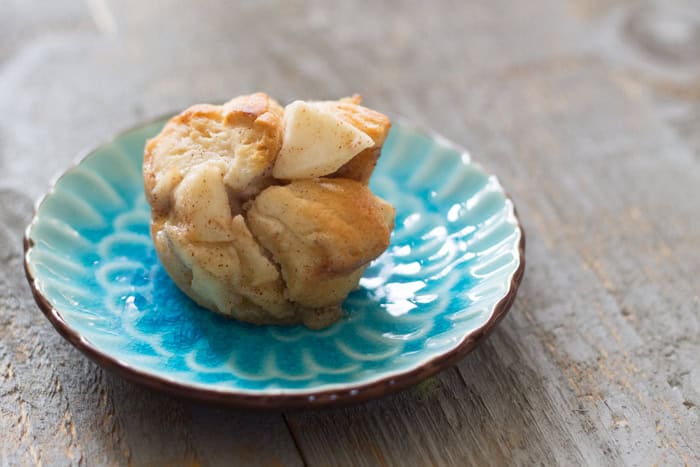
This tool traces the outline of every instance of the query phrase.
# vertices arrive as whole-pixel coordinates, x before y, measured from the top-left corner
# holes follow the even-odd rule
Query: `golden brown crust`
[[[391,122],[387,116],[371,109],[358,105],[361,100],[360,95],[356,95],[351,98],[347,98],[336,101],[330,101],[324,102],[330,109],[351,124],[368,135],[375,143],[375,147],[380,146],[384,143],[391,126]]]
[[[282,145],[284,109],[265,93],[236,97],[223,105],[203,104],[192,106],[170,120],[158,136],[148,141],[145,149],[143,170],[145,191],[152,209],[151,233],[161,262],[178,287],[202,306],[237,319],[258,324],[291,324],[300,322],[314,330],[326,326],[341,317],[340,303],[357,284],[367,264],[386,249],[393,224],[393,209],[370,192],[366,185],[389,128],[388,119],[359,105],[359,95],[329,104],[347,121],[371,137],[375,146],[359,154],[334,175],[335,179],[303,180],[284,186],[272,177],[272,168]]]
[[[323,179],[294,181],[288,185],[269,187],[255,199],[248,213],[248,223],[252,233],[280,266],[287,287],[288,299],[308,307],[319,307],[331,305],[343,299],[357,284],[365,266],[387,248],[393,224],[394,212],[390,205],[372,194],[366,186],[353,180]]]
[[[265,186],[264,178],[268,177],[282,141],[282,107],[262,92],[251,95],[238,97],[222,105],[201,104],[190,107],[170,120],[156,137],[148,141],[145,148],[143,171],[146,196],[154,212],[165,215],[169,211],[171,202],[170,195],[181,180],[186,169],[219,156],[227,166],[226,182],[243,197],[253,196],[255,192],[245,192],[244,187],[248,187],[254,181]]]
[[[379,159],[381,152],[381,147],[374,147],[366,149],[342,166],[335,172],[328,176],[334,178],[349,179],[354,180],[367,185]]]
[[[367,184],[375,167],[381,152],[381,148],[385,141],[391,127],[391,122],[385,115],[360,105],[361,97],[357,94],[351,97],[335,101],[328,102],[328,106],[345,120],[368,135],[375,143],[373,147],[366,149],[345,164],[330,176],[336,178],[349,178]]]

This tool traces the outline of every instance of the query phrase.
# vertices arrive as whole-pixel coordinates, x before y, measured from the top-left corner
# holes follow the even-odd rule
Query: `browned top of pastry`
[[[391,124],[385,116],[359,105],[359,96],[338,101],[290,104],[286,110],[264,93],[238,97],[222,105],[197,104],[172,118],[158,135],[146,144],[143,170],[146,195],[152,207],[152,236],[161,262],[180,288],[203,306],[246,321],[258,323],[302,323],[313,328],[325,327],[340,316],[340,303],[357,284],[366,265],[387,248],[393,224],[394,208],[370,192],[367,183]],[[278,171],[283,158],[285,167]]]
[[[202,104],[193,106],[171,119],[158,136],[147,142],[144,157],[144,180],[146,194],[153,210],[158,213],[165,213],[169,210],[170,194],[181,181],[187,169],[202,163],[218,164],[224,172],[224,180],[233,190],[244,192],[268,174],[282,143],[282,121],[283,108],[263,92],[246,96],[237,97],[223,105]]]

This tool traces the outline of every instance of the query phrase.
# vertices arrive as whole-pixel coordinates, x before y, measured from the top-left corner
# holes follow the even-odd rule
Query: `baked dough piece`
[[[235,98],[223,105],[200,104],[189,108],[169,121],[159,135],[147,143],[144,156],[144,179],[147,198],[154,212],[158,214],[167,214],[170,208],[170,195],[183,178],[189,169],[203,163],[219,165],[224,172],[224,180],[234,199],[234,207],[238,209],[237,203],[253,196],[271,181],[271,170],[282,143],[282,130],[281,123],[283,108],[263,92]]]
[[[236,98],[223,105],[196,105],[173,117],[159,134],[146,145],[143,170],[146,195],[152,209],[151,233],[161,262],[180,289],[202,306],[236,319],[259,324],[287,324],[302,323],[311,328],[319,328],[329,325],[341,316],[340,305],[350,291],[356,287],[367,264],[387,248],[393,224],[394,208],[370,192],[366,184],[389,128],[389,121],[382,115],[359,106],[357,101],[319,102],[323,111],[342,119],[371,140],[361,152],[329,177],[289,181],[274,179],[273,168],[284,142],[284,109],[262,92]],[[352,161],[367,151],[372,151],[372,163]]]
[[[385,115],[360,105],[362,99],[358,94],[352,97],[340,99],[339,101],[328,101],[324,102],[328,109],[338,115],[346,121],[365,133],[373,140],[374,144],[361,152],[331,175],[333,177],[354,179],[367,185],[379,158],[381,150],[390,129],[391,122]]]
[[[274,261],[280,265],[282,277],[286,285],[285,296],[293,302],[308,308],[323,308],[339,305],[356,286],[367,264],[387,249],[395,212],[390,205],[372,194],[368,187],[353,179],[321,179],[294,181],[288,185],[268,187],[253,202],[247,216],[249,228],[260,244],[271,253]]]

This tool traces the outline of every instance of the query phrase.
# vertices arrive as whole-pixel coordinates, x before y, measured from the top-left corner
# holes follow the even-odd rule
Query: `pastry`
[[[264,93],[234,98],[223,105],[195,105],[169,120],[161,132],[146,144],[143,169],[146,196],[151,208],[151,233],[160,261],[179,288],[204,308],[254,324],[302,324],[314,329],[324,328],[340,318],[342,301],[357,286],[366,266],[387,248],[394,221],[394,208],[371,192],[367,185],[391,124],[386,116],[361,106],[359,96],[335,101],[312,102],[296,101],[284,108]]]

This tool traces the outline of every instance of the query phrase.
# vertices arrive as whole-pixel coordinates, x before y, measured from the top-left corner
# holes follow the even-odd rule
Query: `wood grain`
[[[223,2],[60,1],[38,7],[19,0],[8,0],[0,17],[0,108],[0,128],[0,465],[695,465],[700,464],[700,208],[700,7],[693,1],[534,0],[529,2],[354,2],[289,1]],[[217,101],[260,88],[282,99],[363,94],[368,105],[409,118],[471,148],[474,157],[498,175],[516,202],[528,236],[528,267],[515,307],[488,341],[454,367],[408,391],[373,402],[337,410],[257,414],[182,401],[138,387],[100,370],[61,339],[34,306],[21,272],[20,239],[34,200],[81,150],[138,121],[200,101]]]

